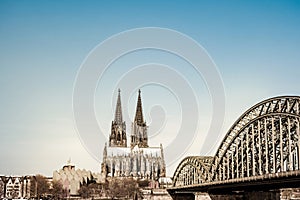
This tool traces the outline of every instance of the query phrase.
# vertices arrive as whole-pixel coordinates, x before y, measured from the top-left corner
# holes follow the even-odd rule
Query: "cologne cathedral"
[[[138,96],[135,117],[131,125],[130,146],[127,145],[127,141],[126,124],[123,120],[122,114],[121,97],[119,89],[118,94],[114,120],[111,125],[111,132],[109,138],[108,147],[106,143],[105,145],[103,153],[103,161],[101,167],[103,177],[129,177],[152,180],[157,180],[161,177],[165,177],[166,171],[162,144],[158,147],[149,147],[148,142],[148,132],[147,134],[148,127],[144,120],[142,108],[141,92],[139,89]]]

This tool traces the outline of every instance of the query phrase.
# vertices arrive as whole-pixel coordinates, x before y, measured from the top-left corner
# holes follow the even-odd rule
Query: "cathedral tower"
[[[114,177],[131,177],[152,180],[157,180],[161,177],[165,176],[166,172],[166,168],[164,158],[164,154],[162,145],[159,147],[149,147],[148,144],[147,126],[143,115],[141,95],[141,91],[139,89],[134,121],[132,122],[131,139],[130,147],[127,147],[126,132],[125,122],[123,121],[122,114],[120,90],[119,90],[114,120],[112,121],[111,132],[109,139],[109,144],[104,146],[103,155],[103,161],[101,165],[101,181],[104,183]]]
[[[132,148],[137,145],[142,148],[146,148],[148,147],[148,143],[147,128],[148,128],[145,121],[144,123],[142,108],[141,93],[140,89],[138,92],[138,98],[137,102],[135,118],[133,123],[132,124],[131,143],[131,145],[130,145]]]
[[[118,95],[115,113],[115,118],[113,122],[112,120],[111,130],[111,134],[109,138],[109,146],[114,147],[127,147],[126,129],[126,125],[124,120],[123,122],[122,111],[121,103],[120,88],[118,91]]]

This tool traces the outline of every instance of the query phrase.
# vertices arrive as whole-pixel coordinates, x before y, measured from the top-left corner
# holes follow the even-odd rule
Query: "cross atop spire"
[[[144,122],[142,108],[141,94],[141,90],[139,88],[138,94],[139,92],[138,97],[136,111],[135,120],[134,120],[137,124],[138,125],[140,126],[144,126]]]
[[[115,120],[113,120],[117,123],[115,124],[122,124],[123,122],[122,114],[121,99],[120,94],[121,90],[119,88],[118,91],[118,95],[116,107],[115,114]]]

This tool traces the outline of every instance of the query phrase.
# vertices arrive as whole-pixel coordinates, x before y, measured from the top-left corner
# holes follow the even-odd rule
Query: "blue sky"
[[[169,1],[165,2],[155,1],[35,1],[6,1],[0,0],[0,86],[1,95],[0,130],[0,174],[31,174],[40,173],[51,176],[53,170],[59,169],[70,157],[78,167],[90,169],[95,172],[100,171],[100,166],[86,151],[77,135],[73,117],[72,104],[72,95],[75,78],[81,64],[92,49],[110,36],[129,29],[145,27],[159,27],[172,29],[188,35],[204,47],[217,65],[224,84],[226,97],[226,116],[220,138],[213,138],[218,142],[224,135],[232,123],[248,108],[260,101],[269,97],[288,94],[299,95],[300,87],[299,81],[300,73],[299,47],[300,43],[300,1]],[[145,51],[140,55],[134,55],[124,60],[126,67],[131,61],[137,64],[143,63],[143,56],[147,55],[147,62],[165,60],[170,65],[179,64],[175,68],[185,75],[195,90],[199,101],[200,119],[203,125],[200,129],[201,134],[206,132],[211,113],[209,94],[202,79],[198,80],[176,60],[168,56]],[[96,99],[102,95],[111,92],[115,81],[123,74],[114,69],[97,89]],[[96,112],[104,131],[109,132],[109,124],[112,119],[112,111],[96,103]],[[151,104],[159,104],[153,96],[156,91],[154,86],[143,87],[144,107],[148,121],[153,121],[147,113]],[[202,135],[198,134],[191,148],[185,155],[199,154],[196,141],[201,141]],[[129,116],[133,115],[136,95],[132,95],[128,110]],[[178,114],[172,103],[164,108],[173,115]],[[168,95],[161,99],[163,103],[173,102]],[[173,174],[176,163],[167,170],[169,175]],[[127,122],[127,132],[130,132],[130,122]],[[164,95],[164,90],[157,89],[160,95]],[[98,152],[100,160],[102,152]]]

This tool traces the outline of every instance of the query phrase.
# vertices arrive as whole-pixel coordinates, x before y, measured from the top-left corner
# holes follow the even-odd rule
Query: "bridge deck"
[[[295,171],[285,172],[251,177],[233,179],[225,181],[218,181],[199,184],[185,186],[169,188],[168,191],[170,194],[179,193],[202,192],[215,193],[223,193],[233,191],[260,191],[274,189],[278,189],[290,187],[300,187],[300,170]]]

